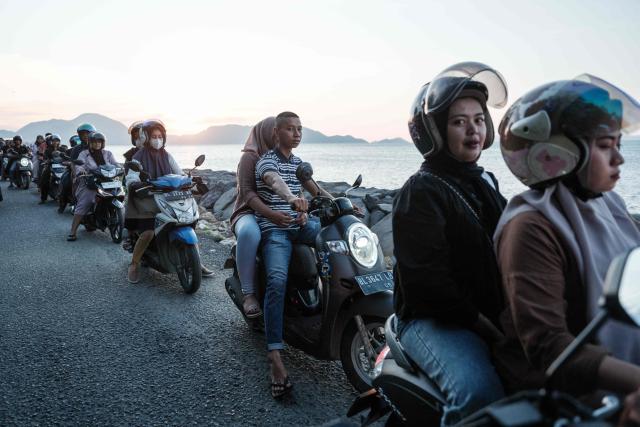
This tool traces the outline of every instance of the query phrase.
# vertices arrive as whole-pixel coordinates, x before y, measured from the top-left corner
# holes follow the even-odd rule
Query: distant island
[[[64,143],[75,133],[79,124],[87,122],[92,124],[101,132],[105,134],[110,144],[119,145],[130,145],[130,138],[127,132],[128,127],[118,121],[102,115],[93,113],[86,113],[70,120],[55,119],[44,121],[32,122],[15,131],[0,130],[0,138],[10,138],[19,133],[24,141],[31,142],[35,141],[36,136],[47,132],[58,133],[62,138]],[[244,144],[252,126],[229,124],[212,126],[198,133],[190,135],[168,135],[168,139],[172,144],[193,145]],[[303,128],[303,141],[307,144],[381,144],[385,145],[402,144],[410,144],[407,140],[401,138],[385,139],[378,141],[369,141],[349,135],[337,135],[329,136],[313,129]]]

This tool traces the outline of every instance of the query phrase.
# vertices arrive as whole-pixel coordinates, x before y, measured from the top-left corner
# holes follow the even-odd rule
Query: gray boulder
[[[389,256],[393,255],[393,247],[392,224],[392,214],[387,214],[384,218],[375,224],[371,229],[378,236],[383,253],[385,256]]]
[[[353,205],[358,207],[364,215],[364,216],[365,217],[361,218],[362,221],[365,225],[369,226],[370,222],[370,214],[366,206],[361,198],[353,198],[349,197]]]
[[[370,213],[369,222],[369,227],[372,227],[383,219],[387,214],[380,209],[376,207],[377,208]]]
[[[216,201],[212,209],[215,217],[220,219],[220,214],[226,209],[227,209],[230,205],[232,209],[237,195],[236,188],[234,187],[229,189],[220,196]]]
[[[200,205],[205,208],[208,209],[212,208],[220,196],[231,189],[236,187],[236,174],[228,171],[213,171],[209,170],[197,171],[196,169],[197,175],[195,172],[194,175],[202,176],[209,189],[209,190],[200,200]]]
[[[378,206],[378,208],[386,214],[387,213],[391,213],[392,211],[392,204],[390,203],[380,203]]]

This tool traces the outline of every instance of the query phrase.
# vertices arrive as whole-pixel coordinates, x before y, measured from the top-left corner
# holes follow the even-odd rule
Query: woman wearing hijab
[[[75,193],[76,202],[72,224],[70,233],[67,238],[68,242],[77,240],[77,229],[81,222],[84,216],[90,212],[95,202],[96,190],[88,187],[84,175],[90,171],[97,170],[99,166],[107,164],[118,165],[113,155],[110,151],[104,149],[106,143],[106,139],[104,135],[98,132],[92,132],[89,137],[89,142],[88,149],[84,150],[79,154],[78,159],[84,164],[75,166]]]
[[[171,174],[183,175],[183,173],[176,161],[165,149],[166,137],[166,131],[163,123],[158,120],[147,120],[140,126],[138,137],[143,142],[143,148],[137,151],[133,156],[133,160],[139,162],[142,166],[142,170],[152,179]],[[146,249],[154,236],[155,215],[160,212],[153,198],[143,198],[133,196],[134,192],[130,191],[127,201],[126,214],[128,229],[137,231],[139,236],[133,251],[132,260],[128,269],[128,282],[133,283],[138,283],[140,279],[140,261]],[[126,178],[127,186],[140,181],[139,174],[130,171]]]
[[[507,88],[502,76],[490,67],[479,63],[467,62],[451,66],[422,88],[414,103],[409,128],[414,143],[425,159],[419,171],[406,182],[394,200],[392,223],[396,264],[394,268],[394,306],[398,323],[397,329],[400,341],[412,360],[427,374],[446,398],[441,421],[442,426],[457,424],[462,418],[505,395],[490,358],[489,344],[500,339],[498,316],[503,306],[500,281],[491,238],[506,201],[499,192],[497,180],[477,164],[483,150],[492,145],[494,132],[487,106],[502,107],[507,103]]]
[[[267,207],[257,194],[255,172],[256,163],[266,153],[275,147],[274,139],[275,117],[268,117],[253,126],[244,147],[237,169],[237,190],[238,194],[230,221],[237,240],[236,251],[236,259],[242,290],[244,295],[243,308],[245,315],[249,318],[259,317],[262,313],[259,302],[255,295],[256,289],[255,283],[256,277],[256,255],[261,238],[261,232],[253,212],[258,212],[275,223],[291,219],[285,213],[273,211]]]
[[[544,384],[546,370],[596,314],[606,272],[613,258],[640,244],[640,231],[630,216],[622,199],[613,189],[620,177],[620,167],[624,161],[620,151],[621,132],[628,133],[640,128],[640,104],[624,92],[605,81],[589,75],[583,75],[576,79],[549,83],[527,93],[510,108],[500,124],[501,147],[505,161],[514,175],[530,189],[514,197],[507,206],[499,222],[494,238],[507,304],[501,319],[506,338],[496,352],[496,366],[509,389],[536,388]],[[640,334],[637,329],[615,322],[608,322],[599,331],[594,341],[583,347],[554,374],[551,384],[556,388],[581,394],[600,389],[621,393],[634,392],[640,385]]]

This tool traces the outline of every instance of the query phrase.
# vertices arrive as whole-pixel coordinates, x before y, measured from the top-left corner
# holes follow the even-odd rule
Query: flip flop
[[[77,240],[77,236],[75,235],[70,235],[72,234],[68,235],[67,239],[65,240],[72,242],[70,241],[75,241]]]
[[[244,299],[243,301],[243,311],[246,317],[250,319],[252,319],[260,317],[263,313],[259,305],[259,303],[255,302],[251,304],[245,309],[244,303]]]
[[[282,398],[286,394],[290,393],[293,388],[293,385],[290,380],[288,376],[285,378],[283,383],[271,382],[271,393],[273,398],[276,399]]]

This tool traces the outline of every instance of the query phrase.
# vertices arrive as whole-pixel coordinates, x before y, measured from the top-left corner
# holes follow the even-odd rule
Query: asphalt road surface
[[[145,271],[140,284],[132,285],[125,280],[129,254],[100,231],[89,233],[80,228],[77,242],[66,242],[71,220],[69,212],[57,214],[55,201],[39,206],[35,189],[24,190],[8,189],[4,180],[1,184],[5,200],[0,203],[0,425],[296,425],[339,425],[356,393],[346,380],[339,362],[318,361],[290,347],[284,355],[295,388],[291,397],[281,402],[274,401],[270,395],[264,336],[249,330],[228,297],[223,284],[228,271],[221,270],[228,249],[204,238],[201,242],[202,261],[216,272],[194,296],[184,294],[175,276],[165,276],[153,271]]]

